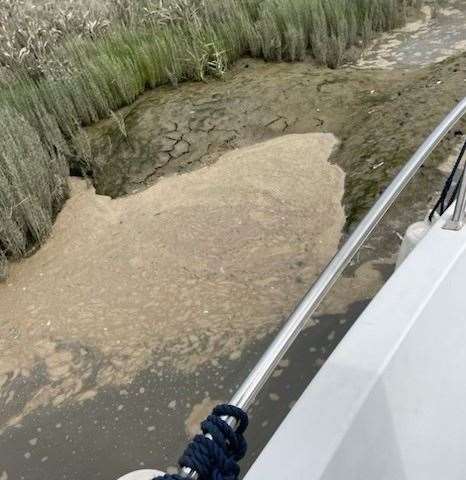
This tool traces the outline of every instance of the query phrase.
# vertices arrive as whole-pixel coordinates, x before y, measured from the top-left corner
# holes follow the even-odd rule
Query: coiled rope
[[[248,414],[236,406],[226,405],[218,405],[201,425],[202,434],[196,435],[183,454],[179,461],[180,468],[189,468],[199,474],[199,480],[237,480],[240,470],[238,463],[244,456],[247,450],[247,443],[243,436],[248,424]],[[182,476],[175,474],[167,474],[161,477],[157,477],[157,480],[185,480]],[[236,421],[236,427],[232,428],[222,417],[233,417]]]

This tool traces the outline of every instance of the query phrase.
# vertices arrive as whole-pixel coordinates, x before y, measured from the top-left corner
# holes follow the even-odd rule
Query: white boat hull
[[[466,229],[451,231],[441,229],[446,219],[441,218],[403,263],[361,316],[311,383],[246,476],[246,480],[405,480],[464,480],[466,476],[466,383],[463,378],[466,371]]]

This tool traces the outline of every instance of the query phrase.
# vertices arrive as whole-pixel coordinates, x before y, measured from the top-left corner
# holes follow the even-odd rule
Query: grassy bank
[[[25,14],[30,3],[2,0],[2,34],[7,46],[0,55],[0,103],[2,131],[0,158],[0,272],[6,265],[6,257],[24,257],[32,246],[43,243],[49,232],[53,221],[67,196],[66,180],[69,164],[80,165],[85,171],[92,155],[87,138],[80,128],[112,115],[124,134],[124,124],[115,112],[118,108],[130,104],[146,89],[169,83],[175,84],[185,80],[202,80],[209,75],[221,76],[240,56],[249,55],[272,61],[300,61],[309,53],[320,63],[335,68],[353,55],[353,50],[364,46],[378,33],[398,26],[404,23],[407,5],[419,1],[395,0],[177,0],[162,2],[113,0],[99,5],[89,1],[66,3],[71,10],[57,14],[52,4],[35,1],[35,8]]]

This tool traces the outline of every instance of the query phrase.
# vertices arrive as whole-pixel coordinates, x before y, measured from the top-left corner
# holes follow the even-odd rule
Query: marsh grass
[[[60,0],[60,2],[0,0],[0,42],[6,45],[0,53],[0,104],[2,137],[0,141],[0,271],[7,256],[23,256],[31,245],[43,242],[50,230],[54,217],[67,197],[66,180],[70,163],[88,170],[92,155],[88,141],[81,127],[112,116],[125,136],[125,128],[115,111],[133,102],[144,90],[169,83],[176,85],[185,80],[204,80],[207,75],[221,76],[240,56],[249,55],[271,61],[301,61],[309,52],[319,64],[335,68],[345,61],[349,49],[366,45],[376,34],[402,24],[406,15],[408,0],[143,0],[110,0],[103,2]]]
[[[66,181],[67,167],[64,156],[58,152],[51,152],[40,137],[38,131],[13,109],[0,108],[0,128],[2,132],[0,139],[0,240],[2,248],[2,258],[7,254],[19,257],[25,255],[32,244],[41,244],[48,234],[55,216],[67,195],[67,185]]]

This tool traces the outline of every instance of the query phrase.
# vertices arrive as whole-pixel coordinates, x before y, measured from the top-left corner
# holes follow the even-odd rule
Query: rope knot
[[[183,454],[179,461],[180,468],[186,467],[197,472],[200,480],[237,480],[240,470],[237,462],[243,458],[247,450],[247,444],[243,435],[248,425],[248,415],[238,407],[226,404],[217,406],[201,425],[202,435],[196,435]],[[182,480],[181,475],[166,475],[158,480]],[[233,417],[236,422],[236,428],[232,428],[222,417]]]

